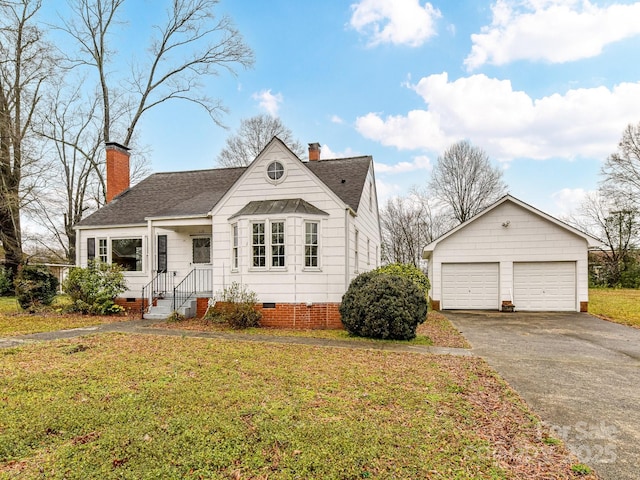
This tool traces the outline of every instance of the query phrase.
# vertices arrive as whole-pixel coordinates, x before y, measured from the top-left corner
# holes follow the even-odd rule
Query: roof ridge
[[[357,156],[347,157],[336,158],[322,159],[315,161],[307,161],[302,163],[308,164],[312,162],[315,163],[329,162],[336,161],[351,160],[360,159],[370,159],[373,157],[370,155],[361,155]]]
[[[204,169],[184,170],[169,171],[155,172],[148,176],[157,175],[170,175],[191,173],[210,172],[214,171],[235,170],[243,170],[247,168],[247,166],[241,166],[237,167],[221,167]]]

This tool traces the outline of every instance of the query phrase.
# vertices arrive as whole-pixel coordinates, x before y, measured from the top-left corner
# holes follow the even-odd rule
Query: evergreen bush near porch
[[[86,268],[76,267],[70,269],[68,277],[63,283],[63,288],[72,300],[70,310],[79,312],[104,315],[121,313],[124,309],[115,303],[114,299],[126,290],[126,283],[120,265],[91,261]]]
[[[427,312],[427,302],[424,291],[412,281],[405,277],[372,271],[360,275],[353,280],[343,298],[340,307],[340,312],[344,326],[351,334],[364,337],[383,339],[408,340],[415,338],[417,326],[426,320]]]

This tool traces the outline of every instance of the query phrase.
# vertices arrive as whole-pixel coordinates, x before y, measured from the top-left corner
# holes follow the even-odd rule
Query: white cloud
[[[566,218],[577,211],[585,199],[589,192],[581,188],[577,188],[573,189],[569,188],[565,188],[551,194],[551,198],[554,203],[556,210],[555,216],[558,218]]]
[[[345,158],[354,157],[359,155],[358,153],[349,147],[344,150],[340,152],[335,152],[326,144],[321,146],[321,159],[326,159]]]
[[[375,162],[375,170],[379,173],[387,173],[392,174],[410,172],[418,170],[425,170],[429,171],[433,168],[431,162],[428,156],[421,155],[413,158],[413,161],[409,162],[400,162],[393,165],[389,165],[382,163]]]
[[[465,64],[470,71],[476,69],[484,64],[503,65],[516,60],[529,60],[561,63],[598,56],[606,45],[640,34],[640,2],[629,4],[614,3],[605,7],[599,7],[587,0],[497,0],[492,7],[493,15],[492,24],[481,28],[481,33],[470,35],[473,44],[471,52],[465,60]]]
[[[352,13],[350,24],[356,31],[369,37],[369,45],[373,46],[384,43],[388,43],[416,47],[422,45],[430,38],[436,35],[435,20],[441,16],[440,11],[427,2],[424,6],[420,4],[420,0],[360,0],[359,2],[351,5]]]
[[[274,117],[278,115],[278,111],[280,106],[283,101],[283,97],[281,93],[272,94],[270,89],[257,92],[252,95],[252,98],[259,102],[259,106],[263,109],[270,115]]]
[[[451,144],[462,139],[467,139],[486,150],[492,157],[505,161],[517,158],[544,159],[558,157],[572,159],[579,157],[604,158],[614,150],[625,126],[636,121],[640,107],[640,83],[621,83],[610,89],[605,87],[576,89],[538,99],[531,98],[526,92],[514,90],[509,80],[500,80],[482,75],[474,75],[449,82],[447,73],[426,76],[412,87],[428,105],[426,109],[409,111],[406,115],[384,116],[378,113],[369,113],[356,119],[356,129],[365,137],[399,149],[422,150],[440,153]]]
[[[339,116],[334,114],[330,118],[331,123],[342,124],[344,123],[344,120],[340,117]]]
[[[378,204],[381,208],[386,204],[387,200],[395,196],[402,195],[406,194],[406,188],[400,185],[391,183],[387,183],[385,180],[377,178],[376,181],[376,189],[378,200]]]

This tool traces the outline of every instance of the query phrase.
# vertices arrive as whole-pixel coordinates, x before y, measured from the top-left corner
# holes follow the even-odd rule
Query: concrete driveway
[[[552,430],[555,437],[563,439],[569,448],[583,462],[594,468],[603,479],[640,479],[638,464],[640,457],[640,330],[604,321],[584,313],[532,313],[460,312],[443,312],[472,344],[474,353],[484,358],[513,387]]]

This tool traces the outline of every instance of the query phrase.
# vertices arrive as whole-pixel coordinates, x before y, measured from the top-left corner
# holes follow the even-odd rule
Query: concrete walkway
[[[619,480],[640,478],[638,464],[640,454],[640,330],[601,320],[588,314],[566,313],[447,312],[446,315],[471,343],[473,352],[482,357],[518,392],[532,409],[550,426],[555,437],[564,440],[568,447],[582,462],[592,466],[603,479]]]
[[[158,320],[151,319],[110,323],[86,327],[10,337],[0,338],[0,348],[8,348],[37,342],[80,337],[86,335],[111,332],[154,335],[205,338],[236,341],[242,341],[332,347],[365,349],[423,354],[443,354],[461,356],[472,356],[470,350],[466,349],[404,344],[400,343],[370,341],[362,340],[346,340],[291,336],[284,336],[227,332],[208,332],[152,327],[152,325],[158,324]]]

